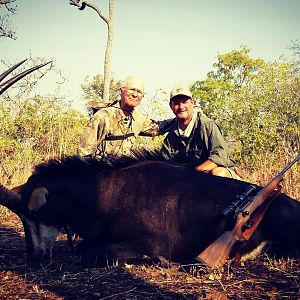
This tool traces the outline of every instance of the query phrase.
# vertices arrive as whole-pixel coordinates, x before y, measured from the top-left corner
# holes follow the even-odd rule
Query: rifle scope
[[[244,192],[239,195],[237,195],[236,200],[232,202],[229,206],[224,209],[221,214],[225,217],[229,216],[230,215],[236,211],[238,209],[243,209],[245,205],[244,205],[248,198],[256,189],[257,188],[253,185],[249,185]]]

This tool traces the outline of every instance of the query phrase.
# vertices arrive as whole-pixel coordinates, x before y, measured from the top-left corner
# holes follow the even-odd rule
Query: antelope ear
[[[48,190],[44,187],[40,187],[35,189],[34,189],[30,197],[29,204],[28,202],[28,207],[29,211],[35,210],[36,211],[40,209],[43,205],[45,205],[47,200],[46,197],[48,194]]]
[[[9,190],[0,184],[0,205],[2,205],[6,207],[12,211],[12,212],[17,213],[18,211],[18,205],[21,199],[21,196],[17,193],[10,190]]]
[[[26,184],[21,184],[23,185],[16,186],[12,188],[11,187],[11,191],[15,192],[16,193],[20,194],[22,190],[25,185]]]

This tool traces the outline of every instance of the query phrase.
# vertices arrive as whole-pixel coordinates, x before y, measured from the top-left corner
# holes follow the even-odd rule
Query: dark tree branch
[[[86,6],[91,8],[97,12],[97,13],[107,25],[109,23],[108,19],[97,6],[92,3],[88,1],[76,0],[69,0],[69,4],[74,6],[78,7],[79,10],[81,10],[85,9]]]
[[[9,18],[10,14],[15,14],[16,12],[16,5],[12,6],[11,5],[17,0],[0,0],[0,7],[3,6],[5,7],[6,11],[6,13],[2,15],[0,15],[0,37],[5,37],[13,39],[16,39],[16,33],[13,29],[11,23],[9,22]]]
[[[0,0],[0,5],[4,5],[8,12],[13,13],[13,14],[16,13],[16,4],[15,6],[11,6],[11,4],[15,2],[17,0]]]

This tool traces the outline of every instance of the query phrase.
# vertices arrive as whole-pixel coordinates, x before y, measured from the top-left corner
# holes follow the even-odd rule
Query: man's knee
[[[212,171],[211,169],[211,174],[216,176],[227,177],[231,177],[229,172],[226,168],[222,167],[218,167],[214,168]]]

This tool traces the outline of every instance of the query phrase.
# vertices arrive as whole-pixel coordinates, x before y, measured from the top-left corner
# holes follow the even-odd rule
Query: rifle
[[[238,242],[247,241],[254,232],[260,223],[268,207],[280,192],[281,188],[280,184],[283,180],[283,174],[293,166],[300,158],[300,153],[298,153],[297,157],[291,162],[280,172],[264,187],[254,195],[253,194],[257,187],[253,185],[248,186],[246,190],[242,194],[238,195],[236,200],[223,210],[222,214],[225,218],[233,214],[236,222],[232,231],[226,231],[216,240],[196,257],[210,267],[219,267],[223,266],[227,258],[228,258],[233,247]]]

